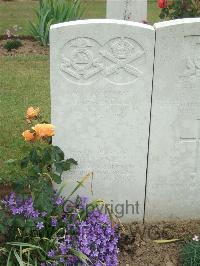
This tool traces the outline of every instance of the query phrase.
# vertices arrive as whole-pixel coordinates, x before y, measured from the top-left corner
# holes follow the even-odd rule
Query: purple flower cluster
[[[3,206],[9,209],[12,215],[19,215],[23,216],[27,218],[37,218],[39,217],[39,213],[38,211],[34,209],[32,196],[27,198],[28,199],[23,200],[18,197],[16,197],[15,193],[11,193],[9,197],[7,197],[3,200],[2,201]]]
[[[118,265],[118,236],[116,233],[115,227],[114,229],[108,216],[104,214],[97,210],[89,211],[87,218],[83,221],[76,221],[75,223],[66,225],[67,233],[64,240],[59,241],[59,245],[57,250],[50,250],[48,254],[51,259],[59,255],[64,256],[59,259],[59,265],[84,265],[76,256],[70,255],[70,249],[74,249],[79,251],[86,255],[94,266],[100,266],[104,265],[109,266],[114,266]]]
[[[99,266],[103,265],[110,266],[114,266],[118,264],[118,257],[117,259],[118,250],[117,246],[118,242],[118,237],[116,234],[116,230],[112,226],[111,222],[108,215],[103,214],[97,210],[92,210],[88,215],[87,219],[81,222],[78,226],[78,249],[83,253],[87,255],[93,263],[92,265]]]
[[[42,231],[41,233],[49,228],[54,234],[60,228],[64,228],[64,233],[62,229],[56,237],[56,245],[49,250],[48,255],[48,260],[52,262],[42,262],[40,266],[68,265],[66,266],[85,265],[71,250],[75,250],[84,254],[89,258],[91,265],[98,266],[114,266],[118,265],[118,235],[109,218],[107,215],[98,210],[94,210],[88,211],[87,207],[88,199],[85,197],[78,197],[75,202],[71,202],[65,206],[63,198],[56,196],[52,198],[52,202],[55,208],[54,212],[48,214],[45,212],[41,212],[35,209],[32,197],[22,199],[16,196],[15,193],[11,193],[10,196],[5,198],[2,202],[2,206],[14,216],[17,215],[33,220],[36,228]],[[85,213],[84,218],[81,218],[81,213]]]

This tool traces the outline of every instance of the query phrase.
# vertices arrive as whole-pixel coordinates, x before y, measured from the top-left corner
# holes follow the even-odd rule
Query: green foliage
[[[0,234],[3,240],[0,246],[0,262],[4,265],[10,266],[19,265],[39,266],[43,264],[54,265],[54,261],[59,266],[62,258],[63,263],[69,260],[74,259],[85,265],[91,265],[91,261],[80,247],[81,240],[79,238],[79,228],[86,219],[94,216],[91,212],[99,206],[106,204],[101,200],[96,200],[87,205],[87,200],[78,196],[75,201],[69,199],[94,173],[89,173],[82,178],[67,197],[61,197],[63,185],[57,193],[53,188],[53,183],[60,184],[63,172],[69,171],[73,165],[77,165],[77,163],[73,158],[66,159],[63,151],[57,146],[52,145],[51,137],[55,134],[54,126],[43,121],[39,108],[33,108],[32,106],[27,109],[25,118],[29,129],[25,130],[22,134],[26,143],[28,143],[25,156],[19,160],[11,159],[6,162],[10,166],[21,168],[21,173],[18,177],[12,184],[14,192],[4,198],[0,203]],[[107,223],[111,228],[112,224]],[[64,248],[62,252],[61,246]]]
[[[20,214],[10,215],[9,208],[5,208],[1,202],[0,205],[0,233],[6,236],[6,242],[0,248],[0,261],[4,265],[36,265],[40,266],[40,262],[52,263],[52,261],[48,254],[49,250],[58,248],[58,239],[63,239],[66,232],[66,221],[63,221],[63,215],[67,216],[67,220],[69,224],[75,224],[74,213],[77,212],[77,220],[83,221],[87,216],[89,210],[93,210],[104,201],[97,201],[89,203],[89,209],[82,209],[79,213],[79,207],[81,202],[78,196],[72,208],[66,206],[67,212],[65,210],[65,198],[60,197],[62,187],[56,196],[55,193],[52,200],[53,208],[43,217],[40,212],[38,218],[28,218]],[[89,260],[87,256],[81,252],[72,248],[71,248],[69,252],[77,257],[86,265],[88,265]],[[44,224],[43,230],[38,230],[36,227],[36,221]],[[52,218],[56,218],[58,224],[53,228],[51,224]],[[31,198],[28,196],[24,196],[23,193],[17,195],[21,197],[21,200]],[[55,204],[57,198],[63,199],[63,203],[59,204]],[[85,178],[82,179],[81,183],[84,183]],[[75,191],[78,189],[79,185],[73,190]],[[47,194],[44,200],[48,198]],[[71,205],[71,201],[67,201]],[[58,258],[63,256],[58,255]]]
[[[17,49],[22,46],[22,42],[18,39],[14,39],[12,40],[8,40],[4,46],[5,49],[7,49],[7,51],[11,51],[13,49]]]
[[[47,45],[49,42],[49,34],[50,26],[53,24],[79,19],[82,15],[83,13],[83,9],[81,6],[81,1],[79,0],[39,0],[39,6],[36,12],[37,19],[36,23],[29,22],[29,34],[30,34],[36,38],[42,45]]]
[[[183,265],[184,266],[199,266],[200,264],[200,245],[199,241],[191,241],[187,243],[186,244],[183,248],[181,252],[181,258]]]
[[[53,125],[41,122],[42,117],[39,113],[39,108],[38,110],[31,107],[27,109],[27,113],[30,108],[34,115],[29,117],[26,114],[26,121],[29,126],[30,130],[27,130],[22,133],[29,131],[33,138],[30,142],[30,140],[25,138],[25,142],[28,144],[24,148],[26,152],[24,156],[20,160],[14,159],[8,159],[5,163],[13,168],[20,168],[21,172],[19,172],[18,178],[13,180],[12,185],[14,191],[23,195],[31,194],[35,204],[35,207],[41,209],[39,210],[50,212],[52,209],[52,199],[54,192],[53,187],[53,183],[60,184],[62,180],[62,176],[63,172],[69,171],[72,165],[77,165],[77,161],[71,158],[66,159],[63,151],[57,146],[53,146],[51,143],[51,136],[54,135]],[[43,134],[47,124],[50,129],[46,131],[45,135],[39,136],[33,129],[33,125],[39,126],[41,131],[43,128]],[[37,124],[38,122],[43,124]]]
[[[172,19],[186,18],[195,17],[199,17],[200,15],[200,1],[198,0],[174,0],[167,5],[167,7],[162,9],[161,11],[160,18],[163,19],[167,18]]]
[[[41,265],[38,260],[45,261],[45,263],[49,263],[51,265],[51,260],[52,259],[48,258],[48,253],[49,248],[52,248],[56,246],[57,237],[57,233],[62,230],[63,232],[64,230],[62,229],[53,234],[51,238],[43,237],[36,237],[31,240],[34,244],[19,242],[9,242],[5,243],[4,247],[0,249],[0,258],[3,259],[6,264],[6,266],[11,266],[15,265],[16,261],[18,264],[16,265],[22,266],[26,265],[31,266],[39,266]],[[87,256],[81,252],[76,250],[71,249],[71,253],[78,257],[81,261],[85,263],[84,265],[88,265],[89,260]]]
[[[53,194],[53,190],[52,186],[53,182],[60,184],[62,180],[61,179],[63,172],[69,171],[72,165],[77,165],[77,162],[73,158],[68,159],[64,159],[64,154],[62,150],[57,146],[50,145],[46,144],[40,145],[34,144],[28,154],[25,157],[18,161],[12,160],[7,161],[7,163],[15,164],[17,166],[18,164],[23,171],[23,175],[19,176],[17,180],[13,182],[13,187],[16,192],[20,192],[25,191],[26,193],[27,188],[31,188],[31,193],[35,201],[36,207],[41,209],[45,211],[50,211],[52,207],[51,198]]]

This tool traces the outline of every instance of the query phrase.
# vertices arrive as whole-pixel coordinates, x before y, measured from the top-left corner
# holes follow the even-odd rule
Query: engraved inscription
[[[82,84],[86,84],[94,82],[100,78],[104,78],[116,84],[127,84],[132,82],[140,76],[141,76],[143,72],[142,69],[145,62],[145,53],[143,48],[135,41],[129,38],[121,37],[109,40],[108,42],[103,45],[101,45],[93,39],[84,37],[71,40],[65,44],[62,50],[61,55],[61,62],[60,69],[64,74],[66,78],[73,82]]]
[[[194,168],[194,172],[190,174],[192,175],[190,176],[194,177],[199,176],[200,178],[200,119],[197,119],[198,125],[198,130],[196,136],[187,138],[181,137],[181,142],[185,142],[194,143],[196,144],[195,151],[195,157]]]
[[[126,20],[130,20],[132,16],[131,7],[131,0],[125,0],[125,4],[124,8],[123,19]]]

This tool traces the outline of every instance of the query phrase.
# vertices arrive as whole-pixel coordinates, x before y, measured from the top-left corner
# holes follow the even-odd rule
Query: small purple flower
[[[83,196],[79,197],[80,199],[80,207],[84,209],[86,209],[88,202],[88,198]]]
[[[64,202],[64,201],[62,197],[58,197],[56,200],[56,202],[55,202],[58,206],[63,204]]]
[[[50,250],[48,253],[48,256],[51,258],[55,257],[55,251],[54,250]]]
[[[64,258],[60,258],[60,262],[64,263],[65,262]]]
[[[41,213],[41,216],[44,217],[47,215],[47,211],[46,213],[45,211]]]
[[[64,206],[64,199],[55,195],[52,199],[52,204],[56,210],[56,212],[52,211],[52,213],[48,214],[35,209],[32,197],[29,197],[24,199],[18,198],[13,192],[10,196],[1,201],[1,206],[13,216],[17,215],[22,217],[30,219],[34,222],[37,229],[40,230],[44,227],[44,222],[40,220],[38,222],[38,217],[44,217],[45,225],[52,226],[53,234],[57,229],[58,225],[61,225],[61,228],[65,227],[63,234],[59,233],[56,238],[57,248],[49,250],[48,257],[51,258],[50,262],[46,262],[40,263],[40,266],[66,265],[71,266],[77,265],[84,266],[77,256],[71,254],[70,250],[74,249],[83,253],[88,256],[88,257],[94,266],[106,265],[109,266],[118,266],[118,235],[115,227],[113,227],[108,215],[104,214],[100,211],[98,209],[90,211],[86,211],[88,199],[85,197],[79,197],[75,202],[71,202]],[[78,215],[80,211],[85,211],[86,216],[83,221],[79,215]],[[198,237],[193,237],[196,242]],[[64,208],[59,208],[56,206],[61,206]]]
[[[53,217],[51,220],[51,223],[52,227],[56,227],[58,222],[57,223],[57,219]]]
[[[38,222],[36,226],[40,231],[42,228],[44,228],[44,226],[43,222]]]

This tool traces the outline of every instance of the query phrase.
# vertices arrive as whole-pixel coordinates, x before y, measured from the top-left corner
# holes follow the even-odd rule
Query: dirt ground
[[[40,55],[44,55],[49,54],[49,47],[45,47],[40,45],[37,41],[35,41],[32,39],[31,38],[23,39],[20,38],[21,42],[22,42],[22,46],[15,50],[16,49],[14,49],[9,52],[4,48],[4,46],[7,41],[3,36],[0,39],[0,56],[6,56],[25,55],[35,55],[39,54]]]
[[[190,221],[168,222],[164,222],[152,224],[147,224],[145,225],[137,223],[133,223],[125,226],[125,232],[121,234],[120,247],[120,266],[178,266],[182,265],[180,259],[179,253],[186,240],[191,239],[195,234],[198,235],[200,231],[200,221],[198,220],[194,221]],[[172,239],[179,239],[181,240],[176,242],[165,244],[158,244],[152,241],[161,239],[169,240]]]

